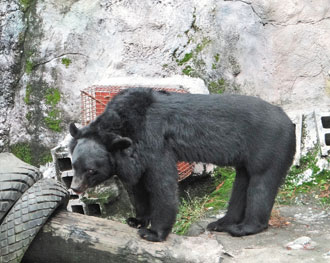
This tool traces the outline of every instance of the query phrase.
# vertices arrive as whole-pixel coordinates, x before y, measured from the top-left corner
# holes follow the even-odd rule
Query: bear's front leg
[[[147,228],[150,223],[150,211],[149,196],[147,190],[146,190],[142,180],[140,180],[137,184],[129,187],[128,191],[130,195],[135,209],[136,217],[131,217],[126,220],[127,224],[132,227],[137,228]]]
[[[147,189],[149,193],[150,200],[151,216],[151,226],[149,229],[145,228],[141,228],[138,232],[141,237],[149,241],[158,242],[164,241],[172,230],[172,227],[175,222],[176,218],[178,202],[177,199],[177,172],[175,162],[169,168],[168,166],[164,169],[158,169],[161,167],[159,165],[156,170],[153,174],[147,174]]]
[[[172,198],[173,194],[168,195],[170,196],[159,196],[156,198],[151,198],[152,213],[151,218],[151,226],[149,229],[145,228],[141,228],[138,232],[141,237],[149,241],[158,242],[164,241],[172,230],[172,227],[175,222],[177,211],[177,206],[176,197]]]

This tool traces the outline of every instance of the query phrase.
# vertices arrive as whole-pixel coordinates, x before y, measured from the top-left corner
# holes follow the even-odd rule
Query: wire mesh
[[[112,99],[122,90],[129,88],[131,88],[127,86],[92,86],[81,91],[81,108],[82,125],[88,125],[92,121],[105,110],[107,103]],[[179,182],[192,174],[194,167],[193,163],[182,162],[178,162],[177,166],[179,177]],[[160,91],[164,91],[182,93],[187,93],[186,90],[178,86],[179,87],[147,87]]]

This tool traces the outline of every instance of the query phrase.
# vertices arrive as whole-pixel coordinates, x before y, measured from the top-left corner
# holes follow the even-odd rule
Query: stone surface
[[[19,66],[21,54],[20,53],[20,46],[21,44],[20,39],[24,34],[23,12],[22,12],[19,7],[18,1],[15,0],[11,1],[1,1],[0,4],[0,152],[6,150],[10,140],[9,136],[11,123],[11,115],[10,113],[13,106],[14,95],[19,76],[17,70]]]
[[[224,253],[224,262],[233,263],[262,263],[266,262],[291,263],[305,263],[312,262],[325,263],[329,262],[330,226],[330,209],[318,206],[286,206],[276,207],[280,215],[286,223],[276,226],[270,226],[267,230],[255,235],[247,236],[239,238],[230,236],[229,234],[220,232],[210,232],[206,231],[203,235],[207,235],[211,238],[215,238],[223,245]],[[203,220],[192,225],[191,235],[195,236],[205,231],[207,224],[216,220],[213,216],[212,218],[203,219]],[[300,249],[287,249],[286,245],[295,240],[296,242],[294,247]],[[221,211],[222,217],[224,211]]]
[[[109,85],[114,78],[149,79],[156,78],[161,79],[181,75],[199,78],[199,82],[214,92],[230,92],[253,95],[282,106],[288,111],[309,111],[314,108],[327,109],[330,105],[330,61],[329,57],[330,51],[330,9],[327,0],[290,0],[285,2],[257,0],[218,1],[214,0],[146,1],[129,0],[115,1],[98,0],[91,3],[87,0],[74,1],[52,0],[36,1],[23,13],[15,0],[0,2],[1,22],[1,52],[0,56],[1,72],[1,81],[5,83],[1,96],[0,146],[25,140],[52,147],[62,138],[68,123],[73,120],[79,121],[80,109],[80,90],[92,85]],[[48,89],[58,89],[61,95],[60,101],[54,105],[46,102]],[[12,69],[12,65],[18,65],[18,75]],[[49,117],[54,122],[58,126],[50,127]],[[17,64],[20,53],[24,58]],[[19,45],[19,40],[24,41],[24,45]],[[12,111],[7,110],[13,106],[14,101],[15,105]]]
[[[305,249],[306,250],[315,249],[316,244],[317,245],[310,237],[305,236],[297,238],[293,241],[286,244],[285,247],[289,250]]]

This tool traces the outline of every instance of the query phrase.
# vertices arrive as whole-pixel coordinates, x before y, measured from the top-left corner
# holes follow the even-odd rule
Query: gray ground
[[[237,238],[224,233],[203,233],[212,238],[216,238],[220,244],[222,244],[226,253],[225,253],[221,262],[230,263],[247,263],[272,262],[287,263],[315,262],[319,263],[326,262],[330,262],[330,209],[317,206],[310,206],[283,206],[279,208],[280,215],[285,222],[289,222],[288,224],[282,223],[280,227],[270,227],[262,233],[250,236]],[[209,218],[192,226],[188,234],[193,236],[201,234],[204,230],[207,223],[215,220],[215,218]],[[293,246],[300,247],[300,249],[287,249],[287,243],[294,241],[301,237],[309,237],[311,242],[303,243]]]

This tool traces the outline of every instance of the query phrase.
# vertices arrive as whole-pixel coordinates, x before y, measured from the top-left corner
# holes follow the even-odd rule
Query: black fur
[[[79,130],[74,127],[70,127],[73,138],[71,145],[75,175],[73,181],[73,189],[79,192],[116,174],[129,186],[135,198],[136,218],[128,218],[129,226],[142,227],[139,231],[141,237],[151,241],[162,241],[167,237],[176,219],[177,207],[177,175],[176,162],[180,161],[212,163],[221,166],[235,166],[237,174],[227,213],[223,218],[209,225],[208,230],[225,231],[234,236],[242,236],[257,233],[267,228],[270,215],[276,194],[292,162],[295,151],[295,127],[282,109],[257,98],[237,95],[200,95],[156,92],[149,89],[127,89],[116,96],[107,106],[105,112],[89,125]]]

